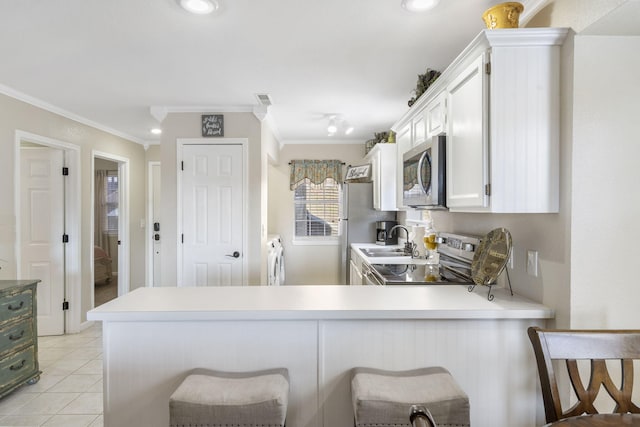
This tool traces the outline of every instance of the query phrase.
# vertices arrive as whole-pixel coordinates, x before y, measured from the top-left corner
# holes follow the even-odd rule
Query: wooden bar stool
[[[409,415],[413,405],[421,405],[428,409],[438,427],[458,427],[470,425],[470,410],[468,397],[445,368],[439,367],[431,367],[405,371],[390,371],[359,367],[352,370],[352,400],[356,427],[390,427],[411,426]]]
[[[171,396],[169,401],[170,415],[170,427],[224,427],[228,426],[241,427],[284,427],[287,410],[289,387],[288,371],[284,367],[267,370],[248,372],[224,372],[198,369],[189,374]]]

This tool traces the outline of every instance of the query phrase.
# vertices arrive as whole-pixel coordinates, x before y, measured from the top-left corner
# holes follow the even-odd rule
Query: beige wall
[[[91,194],[92,149],[130,159],[130,241],[131,254],[130,261],[131,271],[130,282],[132,288],[144,285],[144,229],[140,228],[140,220],[145,217],[144,191],[145,181],[144,148],[140,145],[41,109],[13,98],[0,94],[0,151],[0,199],[4,201],[0,206],[0,259],[8,260],[0,265],[0,279],[11,279],[16,277],[15,237],[16,227],[14,199],[15,182],[14,178],[15,140],[15,131],[20,130],[80,147],[81,199],[81,259],[80,272],[82,287],[79,293],[82,301],[74,301],[70,292],[72,308],[81,306],[79,318],[71,321],[72,327],[77,328],[86,318],[86,312],[92,307],[90,274],[92,270],[90,259],[93,250],[90,245],[92,229],[91,221],[93,206]]]
[[[338,159],[348,164],[361,164],[364,156],[364,140],[361,144],[338,145],[316,144],[286,144],[280,153],[280,164],[269,169],[269,203],[268,210],[269,214],[268,229],[269,234],[279,234],[283,239],[286,262],[285,266],[286,284],[291,285],[316,285],[337,284],[341,283],[339,272],[340,253],[338,245],[293,245],[293,218],[294,214],[293,199],[293,193],[289,188],[289,161],[296,159]]]
[[[259,284],[261,279],[262,252],[261,227],[263,222],[262,199],[262,173],[263,155],[261,145],[262,128],[260,122],[253,113],[224,113],[224,132],[226,138],[248,138],[248,161],[249,177],[247,201],[248,217],[247,231],[248,235],[248,247],[244,249],[248,267],[248,277],[247,284]],[[200,120],[203,113],[169,113],[162,124],[163,131],[161,139],[161,167],[163,223],[163,242],[177,242],[177,161],[176,157],[177,139],[186,138],[201,138]],[[177,286],[177,245],[167,244],[162,247],[161,286]],[[207,138],[212,144],[222,142],[221,138]]]
[[[632,53],[640,52],[640,37],[577,36],[576,41],[574,129],[571,246],[571,326],[578,328],[638,328],[638,303],[640,296],[636,268],[640,259],[640,226],[637,221],[640,216],[640,171],[638,167],[640,124],[638,117],[640,110],[640,56]]]

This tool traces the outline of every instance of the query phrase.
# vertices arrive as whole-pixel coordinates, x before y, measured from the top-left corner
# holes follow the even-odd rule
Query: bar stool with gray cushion
[[[470,425],[470,409],[468,397],[445,368],[439,367],[430,367],[407,371],[391,371],[369,368],[353,368],[352,373],[352,399],[356,427],[390,427],[411,426],[409,416],[412,405],[422,405],[429,410],[438,427],[457,427]]]
[[[284,367],[266,370],[250,372],[225,372],[199,369],[191,372],[169,398],[170,427],[225,427],[229,426],[240,427],[284,427],[288,402],[289,382],[288,371]]]

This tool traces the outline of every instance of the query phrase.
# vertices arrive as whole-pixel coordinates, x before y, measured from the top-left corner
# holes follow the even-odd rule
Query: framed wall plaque
[[[202,137],[224,137],[224,116],[220,114],[212,114],[210,115],[202,115],[202,121],[201,125],[202,129]]]

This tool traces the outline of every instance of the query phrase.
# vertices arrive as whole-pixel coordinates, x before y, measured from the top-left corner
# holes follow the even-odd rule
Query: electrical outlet
[[[528,274],[534,277],[538,277],[538,252],[534,250],[528,250],[527,253],[527,265],[526,269]]]

